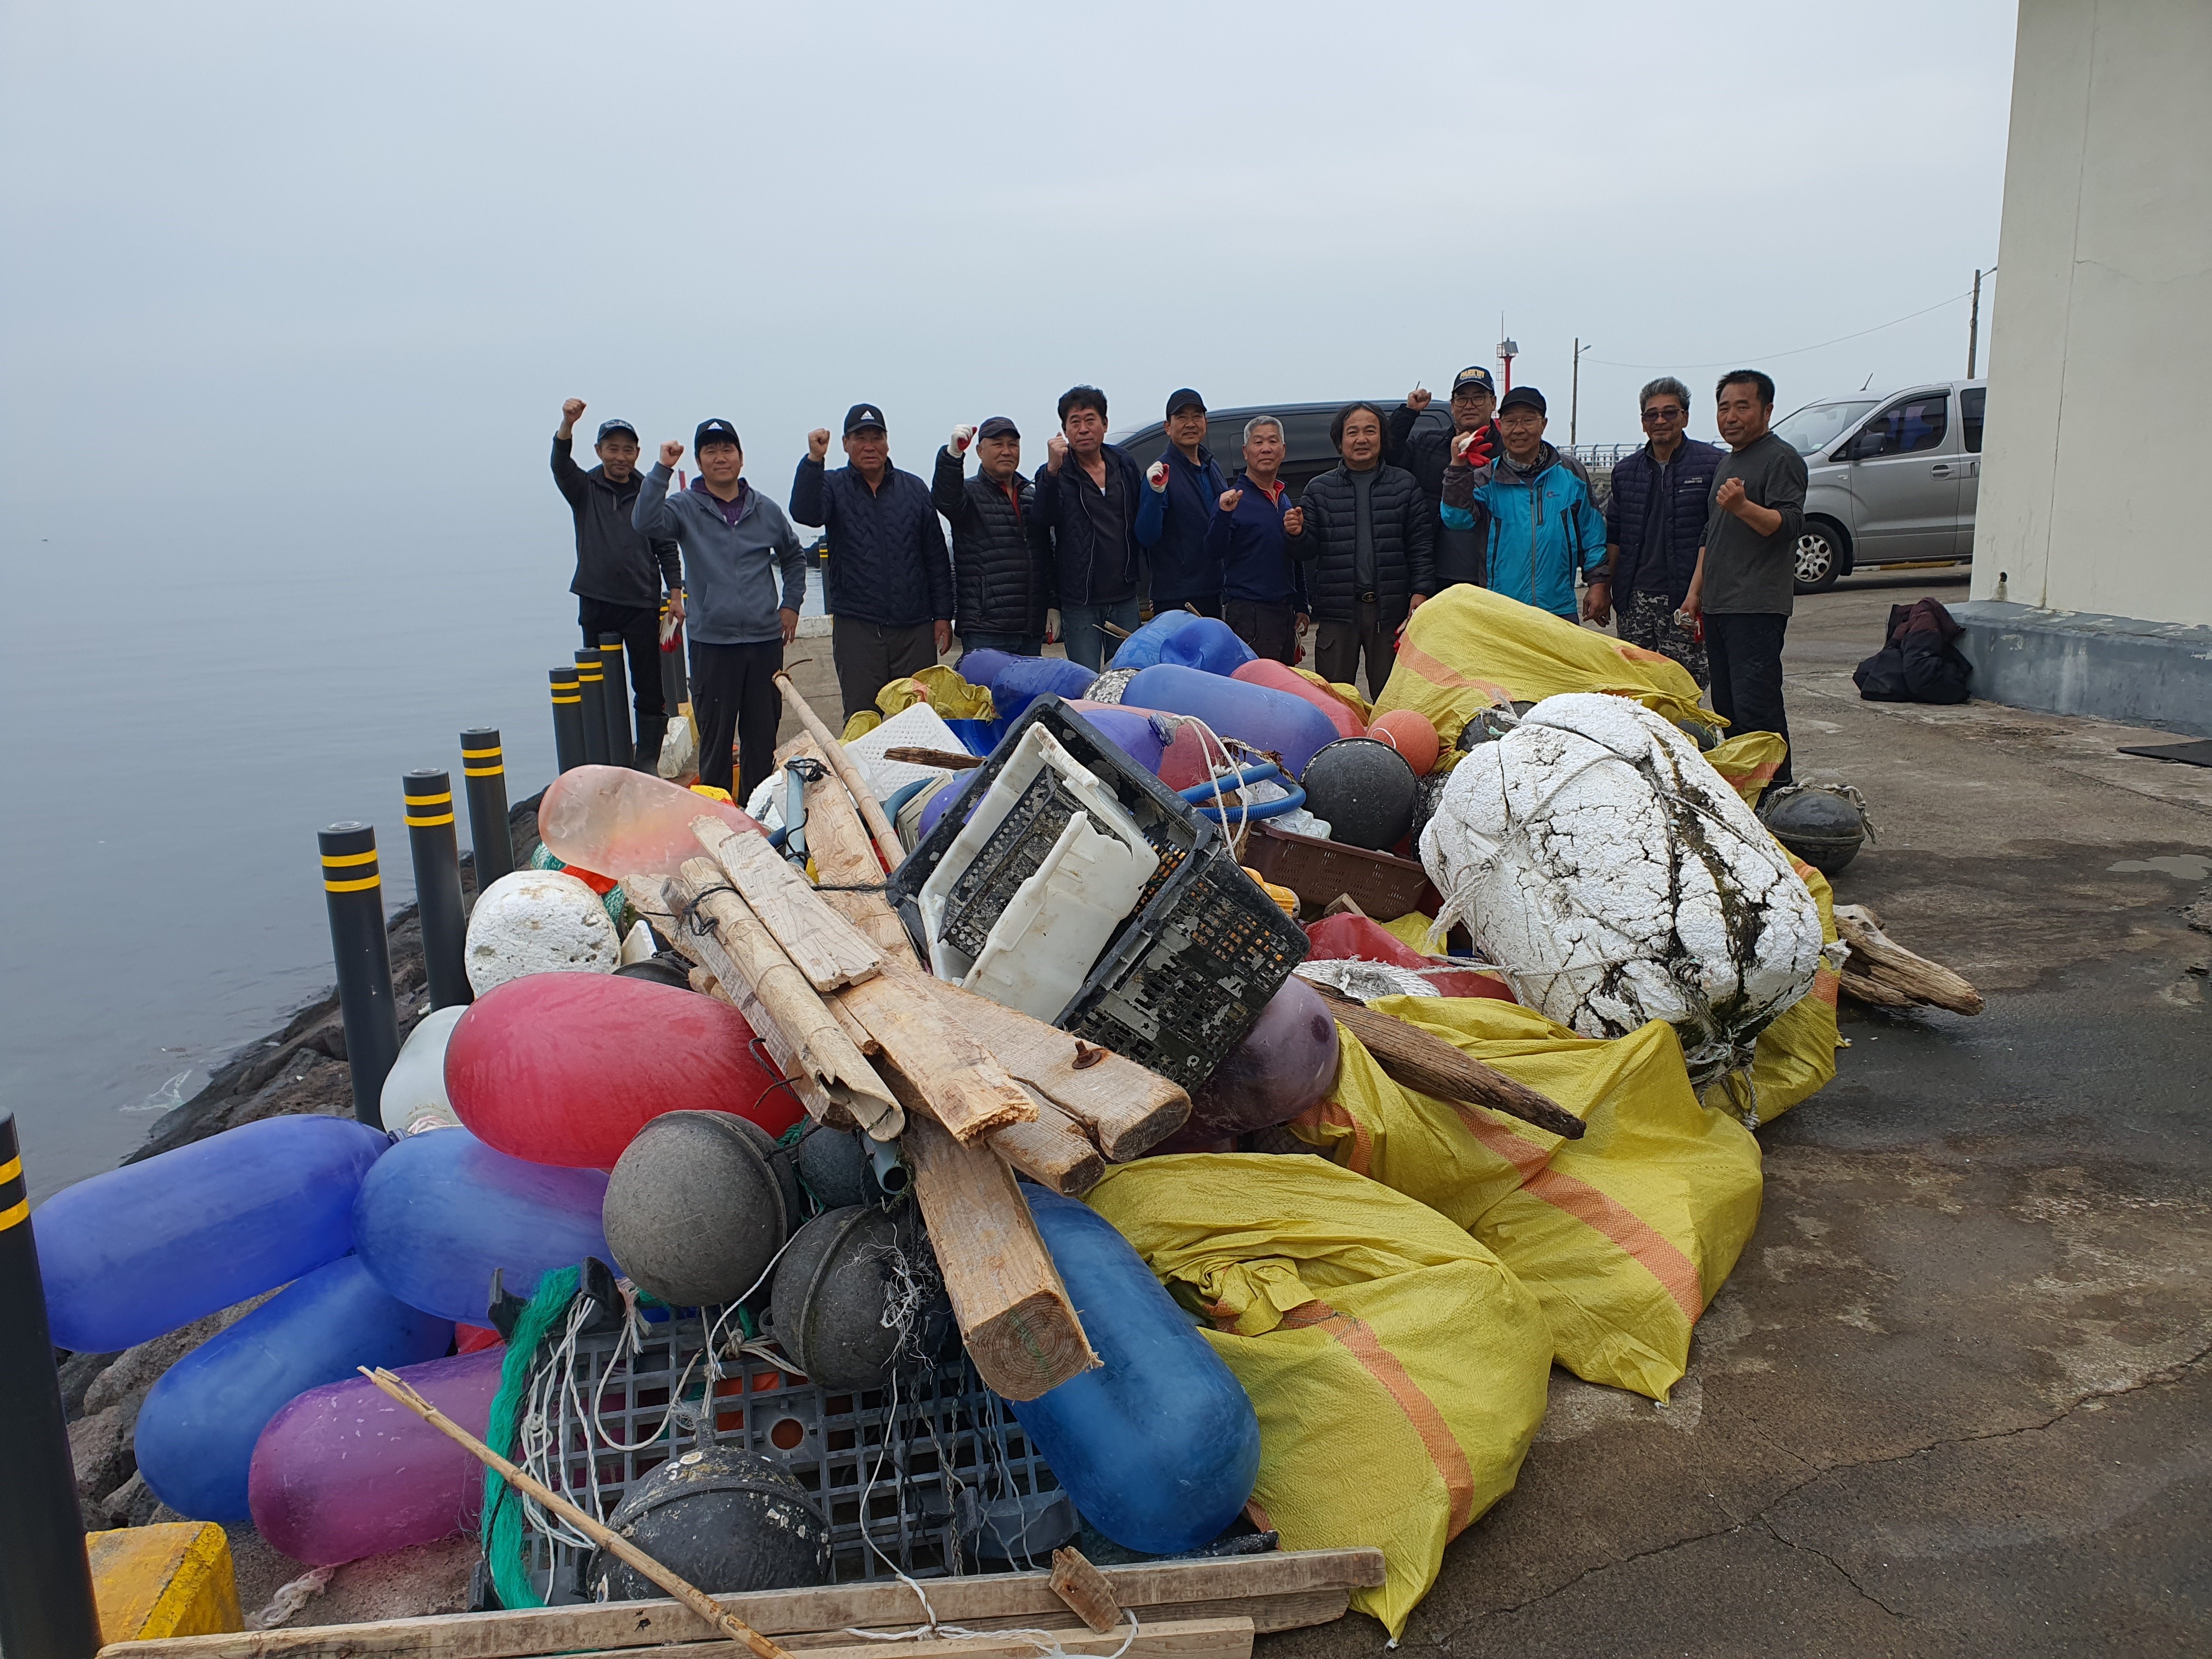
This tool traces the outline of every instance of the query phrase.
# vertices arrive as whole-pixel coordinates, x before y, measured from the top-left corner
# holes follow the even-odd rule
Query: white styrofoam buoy
[[[454,1027],[467,1010],[467,1005],[453,1005],[425,1014],[408,1036],[386,1077],[380,1097],[380,1118],[386,1132],[408,1135],[424,1128],[459,1126],[459,1121],[450,1103],[444,1083],[445,1050]]]
[[[579,878],[562,872],[523,869],[501,878],[480,896],[471,914],[466,938],[465,967],[471,987],[479,996],[498,985],[528,974],[553,971],[611,972],[621,963],[621,940],[599,896]]]

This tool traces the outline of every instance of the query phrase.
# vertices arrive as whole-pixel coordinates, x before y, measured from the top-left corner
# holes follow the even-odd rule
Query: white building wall
[[[1972,597],[2168,623],[2212,625],[2212,0],[2021,0],[1989,372],[1990,388],[1977,526]]]

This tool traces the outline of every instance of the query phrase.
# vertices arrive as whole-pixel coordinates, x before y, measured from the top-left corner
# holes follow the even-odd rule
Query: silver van
[[[1971,562],[1987,382],[1973,380],[1929,384],[1878,397],[1856,396],[1807,404],[1776,423],[1774,430],[1805,459],[1809,474],[1805,521],[1796,555],[1796,592],[1822,592],[1854,569]]]

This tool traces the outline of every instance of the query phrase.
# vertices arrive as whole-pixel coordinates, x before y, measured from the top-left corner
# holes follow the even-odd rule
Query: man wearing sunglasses
[[[1710,681],[1706,649],[1696,627],[1675,621],[1694,582],[1713,476],[1723,453],[1714,446],[1685,437],[1692,398],[1682,381],[1664,376],[1645,385],[1638,397],[1645,444],[1614,465],[1605,527],[1613,576],[1610,590],[1595,583],[1585,592],[1584,615],[1601,624],[1616,611],[1620,637],[1642,648],[1659,652],[1680,664],[1702,688]]]

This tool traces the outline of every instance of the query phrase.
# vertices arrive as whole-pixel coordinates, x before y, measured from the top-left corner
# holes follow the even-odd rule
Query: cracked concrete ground
[[[1799,604],[1786,663],[1801,779],[1850,781],[1865,793],[1882,839],[1836,879],[1838,900],[1872,904],[1899,939],[1962,971],[1989,995],[1983,1016],[1845,1014],[1837,1082],[1762,1133],[1768,1184],[1758,1231],[1698,1330],[1692,1370],[1666,1407],[1554,1373],[1550,1413],[1515,1492],[1459,1539],[1404,1641],[1464,1658],[1625,1656],[2154,1655],[2212,1653],[2212,771],[2118,756],[2117,745],[2159,737],[1982,704],[1941,709],[1861,703],[1848,673],[1878,645],[1889,604],[1963,586],[1917,577],[1864,579]],[[1381,1627],[1360,1616],[1263,1641],[1268,1659],[1376,1650]]]

